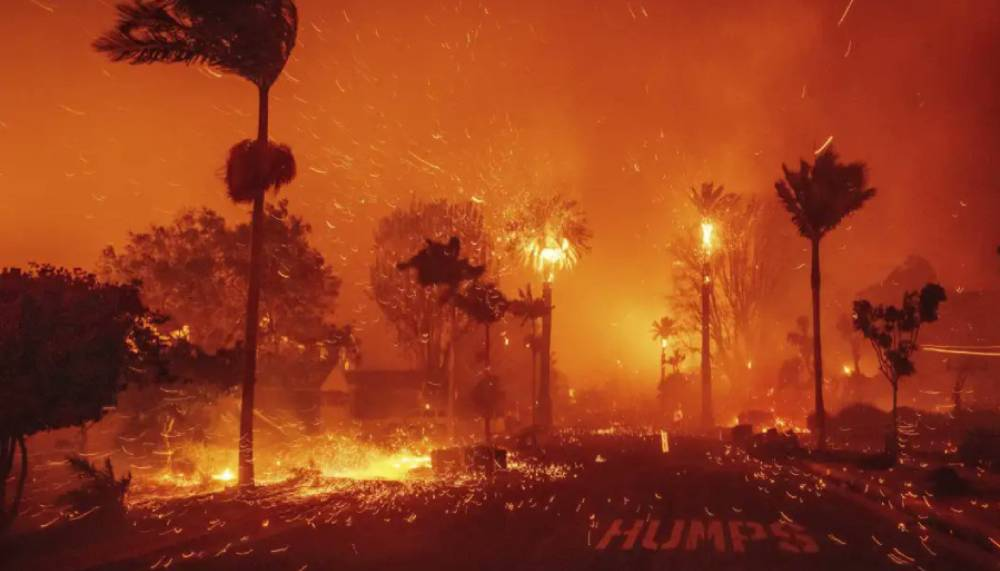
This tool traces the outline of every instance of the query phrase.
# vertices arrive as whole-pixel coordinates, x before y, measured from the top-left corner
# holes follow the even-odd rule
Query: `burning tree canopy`
[[[511,213],[505,228],[505,239],[512,251],[521,256],[527,266],[540,273],[546,281],[551,281],[557,270],[573,267],[581,255],[590,249],[590,241],[593,235],[586,217],[576,201],[557,194],[553,196],[532,198]]]

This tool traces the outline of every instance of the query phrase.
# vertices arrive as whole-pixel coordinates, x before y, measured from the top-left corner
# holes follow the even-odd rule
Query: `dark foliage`
[[[904,293],[902,307],[890,305],[874,305],[866,300],[858,300],[854,302],[854,325],[871,343],[877,355],[880,369],[889,381],[895,384],[901,377],[911,375],[916,371],[911,356],[918,348],[917,343],[921,324],[937,321],[939,305],[946,300],[946,293],[939,284],[927,284],[919,292],[913,291]]]
[[[839,158],[831,145],[816,157],[815,163],[811,164],[803,160],[798,171],[794,171],[783,165],[784,179],[774,183],[778,195],[802,235],[811,240],[818,240],[835,227],[849,214],[861,208],[865,202],[876,194],[875,188],[867,188],[867,166],[860,162],[844,164],[839,162]]]
[[[152,312],[141,302],[137,286],[102,283],[92,274],[47,266],[34,266],[28,269],[8,268],[0,271],[0,483],[0,529],[8,524],[17,513],[27,471],[25,437],[40,431],[77,426],[100,419],[116,402],[119,393],[129,381],[144,382],[163,380],[167,375],[163,354],[163,342],[155,328],[163,319]],[[21,469],[10,507],[6,505],[7,481],[14,465],[15,445],[19,448]]]
[[[141,297],[146,304],[169,316],[165,328],[211,355],[220,349],[233,348],[244,327],[249,254],[250,228],[248,224],[228,225],[222,216],[208,209],[181,212],[169,225],[151,227],[148,231],[132,233],[123,249],[106,248],[99,262],[101,276],[109,279],[141,282]],[[289,213],[287,200],[266,207],[264,222],[267,236],[262,257],[262,319],[261,352],[276,351],[283,337],[301,345],[323,343],[332,351],[343,349],[354,351],[353,335],[349,327],[337,327],[330,322],[341,283],[320,252],[311,244],[312,230],[300,217]]]
[[[77,456],[67,457],[67,463],[81,482],[80,487],[63,494],[57,499],[57,503],[69,506],[73,511],[81,514],[97,510],[99,519],[119,519],[124,517],[126,510],[125,499],[131,483],[131,474],[116,478],[110,458],[105,459],[104,469],[100,469],[84,458]]]
[[[117,5],[118,19],[115,28],[95,41],[94,49],[107,54],[113,61],[126,61],[133,64],[167,63],[205,64],[242,77],[262,88],[271,86],[279,76],[296,42],[298,17],[295,3],[290,0],[134,0]]]
[[[238,143],[230,149],[225,168],[225,182],[230,199],[237,203],[249,203],[268,190],[272,189],[276,191],[291,182],[296,177],[296,161],[289,146],[268,142],[266,146],[255,140],[248,139]]]
[[[457,292],[462,283],[477,279],[485,273],[485,265],[473,265],[468,258],[460,258],[461,244],[459,237],[453,236],[446,243],[438,242],[431,239],[426,239],[426,246],[408,260],[398,263],[396,268],[402,271],[409,270],[415,270],[418,282],[425,287],[443,285],[447,287],[445,299],[449,296]]]
[[[468,285],[455,296],[454,303],[459,310],[481,325],[488,325],[498,321],[505,315],[511,303],[495,284],[476,281]]]
[[[904,292],[902,306],[884,305],[874,305],[865,299],[854,301],[854,327],[868,339],[876,354],[880,371],[889,382],[893,390],[892,434],[887,443],[887,453],[894,453],[897,441],[898,422],[897,415],[897,397],[900,378],[913,375],[916,371],[912,356],[919,349],[918,340],[922,324],[937,321],[939,306],[946,298],[945,290],[938,284],[928,283],[919,291]]]

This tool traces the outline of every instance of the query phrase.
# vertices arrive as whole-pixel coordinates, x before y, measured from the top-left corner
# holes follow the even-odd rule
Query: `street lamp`
[[[702,269],[701,303],[702,337],[701,360],[702,394],[702,423],[705,428],[711,428],[714,424],[714,416],[712,402],[711,375],[710,334],[710,300],[712,292],[712,284],[710,268],[710,260],[712,252],[712,242],[714,230],[714,225],[710,219],[704,219],[701,224],[703,262]]]

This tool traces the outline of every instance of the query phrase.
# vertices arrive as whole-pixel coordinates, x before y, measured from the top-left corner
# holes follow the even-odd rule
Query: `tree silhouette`
[[[10,268],[0,271],[0,529],[9,525],[18,512],[27,470],[28,454],[24,438],[38,432],[75,426],[100,419],[116,402],[118,394],[128,382],[161,380],[168,374],[161,354],[162,342],[154,326],[163,320],[144,306],[134,285],[103,284],[92,274],[47,266],[34,266],[27,270]],[[6,501],[7,482],[13,468],[18,448],[20,452],[20,471],[10,506]]]
[[[467,285],[453,300],[456,307],[476,322],[483,326],[485,335],[483,359],[485,367],[476,386],[473,390],[472,399],[484,420],[484,437],[487,444],[491,444],[491,421],[496,414],[503,395],[498,377],[491,371],[491,342],[490,333],[492,325],[503,318],[511,304],[495,284],[476,281]]]
[[[667,341],[677,333],[677,322],[668,316],[664,316],[657,320],[653,321],[651,329],[652,335],[652,339],[655,341]]]
[[[688,196],[689,201],[702,219],[718,219],[737,206],[739,199],[735,194],[726,192],[722,185],[717,186],[712,182],[705,182],[699,187],[690,189]]]
[[[450,432],[454,432],[455,369],[454,364],[454,349],[458,326],[456,296],[461,288],[466,282],[478,279],[485,273],[485,265],[475,265],[466,258],[461,257],[461,240],[453,235],[446,244],[426,238],[426,245],[409,259],[397,263],[397,270],[404,272],[411,271],[416,275],[417,283],[426,288],[444,287],[438,303],[444,304],[451,302],[451,363],[447,391],[447,401]]]
[[[133,0],[117,6],[118,18],[115,28],[94,41],[94,49],[108,55],[112,60],[138,64],[165,63],[205,64],[253,83],[258,92],[258,126],[256,139],[243,141],[231,149],[226,167],[226,183],[231,198],[237,202],[252,202],[252,232],[246,319],[246,363],[241,408],[239,454],[239,483],[243,488],[254,484],[253,452],[254,386],[256,377],[261,265],[260,258],[263,241],[264,193],[269,189],[277,189],[291,181],[295,174],[295,162],[288,147],[270,143],[268,135],[268,110],[270,89],[279,77],[296,43],[298,20],[297,9],[294,0]]]
[[[485,265],[475,265],[466,258],[460,258],[461,242],[457,236],[452,236],[447,243],[438,242],[431,239],[426,239],[426,246],[409,259],[397,264],[397,270],[415,270],[418,282],[425,287],[441,285],[446,286],[440,301],[445,302],[457,293],[462,284],[468,281],[477,279],[482,276],[485,271]]]
[[[485,338],[484,363],[487,370],[491,367],[490,340],[490,330],[493,324],[502,319],[508,310],[510,302],[495,284],[475,281],[468,285],[455,296],[454,302],[458,309],[474,321],[484,327]]]
[[[537,328],[538,320],[542,319],[552,311],[543,298],[538,298],[533,295],[530,282],[525,288],[518,290],[518,298],[510,302],[509,312],[522,318],[522,323],[530,323],[531,332],[526,336],[525,343],[531,353],[531,387],[532,424],[537,424],[537,408],[538,404],[537,383],[537,363],[541,345]]]
[[[398,263],[426,245],[426,239],[446,241],[453,236],[458,237],[467,256],[476,263],[487,265],[492,259],[491,238],[485,229],[482,211],[474,202],[451,203],[443,200],[430,202],[416,202],[405,208],[397,208],[379,221],[374,238],[374,259],[370,268],[369,281],[372,295],[387,323],[393,328],[399,345],[410,352],[428,373],[428,378],[434,379],[447,365],[452,347],[448,332],[451,314],[451,306],[440,304],[445,285],[424,287],[412,272],[398,272]],[[467,327],[464,321],[455,331],[464,332]]]
[[[990,370],[989,361],[981,356],[971,355],[956,355],[949,357],[946,361],[946,369],[954,374],[953,395],[953,417],[958,418],[963,412],[962,395],[965,389],[966,384],[970,377],[986,372]]]
[[[823,396],[823,372],[820,311],[820,243],[823,237],[837,226],[846,216],[859,209],[876,193],[876,189],[867,187],[867,170],[865,164],[860,162],[846,164],[840,163],[832,145],[816,157],[815,163],[811,165],[802,159],[799,171],[791,171],[783,164],[784,180],[778,180],[775,184],[777,193],[801,235],[811,242],[811,280],[813,315],[814,368],[816,421],[818,433],[817,442],[819,448],[826,448],[826,420]]]
[[[890,305],[875,305],[864,299],[854,301],[854,325],[870,342],[876,354],[880,370],[892,387],[892,430],[886,452],[894,455],[898,450],[898,434],[897,401],[899,383],[902,377],[911,376],[916,372],[912,357],[919,348],[918,339],[922,324],[937,321],[940,304],[947,299],[945,291],[939,284],[928,283],[919,292],[911,291],[904,293],[901,307]]]
[[[676,321],[667,316],[663,316],[658,320],[653,321],[651,330],[653,340],[659,342],[660,348],[660,356],[659,360],[660,370],[660,376],[659,383],[662,389],[666,381],[666,367],[668,360],[666,353],[667,341],[676,334],[677,325]]]

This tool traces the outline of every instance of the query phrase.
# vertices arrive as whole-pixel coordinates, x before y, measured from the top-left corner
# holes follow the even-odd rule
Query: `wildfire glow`
[[[549,234],[544,240],[533,240],[527,243],[524,250],[524,256],[527,264],[540,273],[546,281],[553,281],[555,273],[560,270],[573,268],[577,260],[577,253],[567,238],[559,239]]]
[[[710,221],[706,220],[701,223],[702,241],[702,246],[706,254],[711,254],[712,248],[712,241],[714,229],[714,224]]]
[[[212,478],[213,480],[227,483],[235,480],[235,475],[231,468],[226,468],[221,472],[213,475]]]

